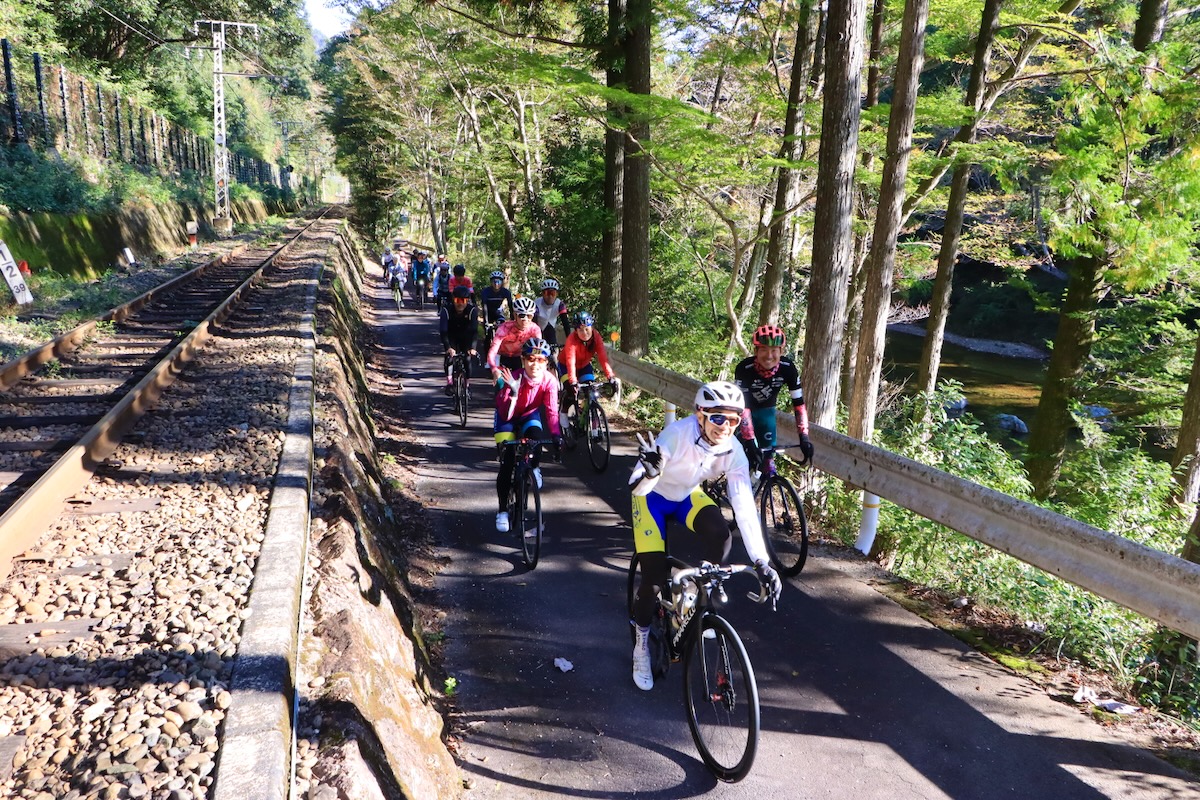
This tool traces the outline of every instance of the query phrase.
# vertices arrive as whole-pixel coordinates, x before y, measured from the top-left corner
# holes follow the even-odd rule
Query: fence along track
[[[810,435],[817,447],[813,466],[827,473],[1044,570],[1194,638],[1200,638],[1200,566],[1176,557],[973,483],[824,428],[813,426]],[[622,380],[690,411],[699,381],[615,351],[609,357]],[[790,414],[778,413],[778,427],[796,441],[795,421]]]
[[[57,420],[78,417],[97,419],[83,434],[62,432],[52,425],[55,438],[15,444],[13,450],[37,454],[29,448],[35,444],[66,451],[45,469],[32,458],[19,473],[26,483],[37,473],[41,475],[7,507],[0,519],[0,579],[9,573],[13,557],[24,551],[59,514],[63,503],[85,485],[98,466],[115,450],[121,439],[161,395],[210,336],[211,328],[226,319],[263,270],[328,212],[327,208],[267,255],[244,252],[227,264],[211,267],[201,275],[198,268],[158,288],[156,296],[139,298],[126,306],[142,303],[135,311],[124,306],[105,317],[120,320],[115,334],[73,354],[77,360],[63,367],[77,374],[107,376],[101,378],[35,379],[29,391],[18,394],[11,389],[0,398],[3,405],[83,405],[90,413],[58,416]],[[152,353],[132,356],[133,365],[96,351],[111,348],[122,349],[131,343]],[[55,395],[56,389],[103,389],[91,395]],[[13,481],[19,471],[10,469],[5,477]],[[52,345],[47,345],[21,358],[28,358]],[[225,297],[213,309],[215,295]],[[203,286],[193,284],[203,276]],[[11,427],[3,438],[11,439]],[[160,291],[170,285],[175,291]],[[0,451],[6,446],[0,438]]]

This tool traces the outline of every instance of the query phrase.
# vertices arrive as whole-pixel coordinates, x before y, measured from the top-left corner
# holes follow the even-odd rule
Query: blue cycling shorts
[[[516,439],[518,430],[522,437],[531,438],[542,438],[530,433],[535,429],[540,433],[542,429],[542,424],[539,412],[535,410],[532,414],[502,423],[499,417],[499,411],[495,412],[494,423],[494,437],[497,444]]]
[[[636,553],[659,552],[666,552],[666,533],[668,520],[672,518],[683,524],[690,530],[695,531],[694,521],[698,512],[707,506],[716,506],[715,501],[698,486],[689,496],[681,501],[671,501],[652,491],[646,495],[633,495],[632,500],[632,514],[635,549]]]

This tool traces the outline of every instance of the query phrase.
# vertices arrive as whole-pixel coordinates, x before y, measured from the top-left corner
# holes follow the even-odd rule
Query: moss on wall
[[[212,207],[177,203],[127,206],[115,213],[66,215],[12,212],[0,215],[0,239],[6,243],[17,261],[26,260],[33,271],[50,269],[58,273],[94,279],[116,263],[118,254],[125,247],[129,247],[137,258],[142,259],[152,255],[171,256],[187,246],[186,222],[196,220],[204,234],[211,236]],[[231,203],[231,212],[236,223],[254,223],[285,209],[271,209],[260,199],[243,199]]]

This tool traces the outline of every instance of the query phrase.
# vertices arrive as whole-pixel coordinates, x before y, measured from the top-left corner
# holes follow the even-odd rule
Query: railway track
[[[58,486],[34,502],[44,523],[18,549],[0,591],[0,795],[55,800],[150,797],[177,800],[250,796],[236,787],[239,776],[287,785],[291,672],[286,633],[296,631],[311,464],[313,310],[323,265],[341,222],[326,218],[290,232],[288,244],[238,256],[229,266],[242,269],[241,277],[222,276],[228,299],[206,284],[188,283],[187,295],[158,298],[73,349],[51,376],[44,369],[10,387],[3,397],[49,397],[18,407],[51,422],[37,428],[38,442],[74,437],[86,419],[59,422],[51,417],[103,415],[60,458],[32,487]],[[3,516],[9,520],[32,496],[27,491]],[[69,482],[75,485],[65,500],[56,500]],[[12,448],[5,456],[36,451]]]
[[[67,499],[112,451],[123,434],[153,404],[208,336],[210,328],[226,319],[258,276],[293,242],[318,222],[319,218],[284,230],[281,243],[243,249],[177,277],[108,313],[105,317],[82,325],[0,368],[0,533],[0,577],[6,574],[12,558],[28,546]]]

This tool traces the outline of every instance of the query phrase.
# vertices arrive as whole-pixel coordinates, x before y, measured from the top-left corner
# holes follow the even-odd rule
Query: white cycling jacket
[[[726,477],[728,493],[738,527],[751,562],[768,561],[769,557],[764,541],[759,517],[755,506],[748,462],[742,449],[731,435],[719,450],[708,444],[702,437],[698,417],[692,415],[667,426],[656,438],[662,457],[661,474],[654,478],[645,477],[641,461],[637,463],[630,479],[633,494],[644,496],[653,491],[667,500],[678,502],[689,496],[703,481]]]

